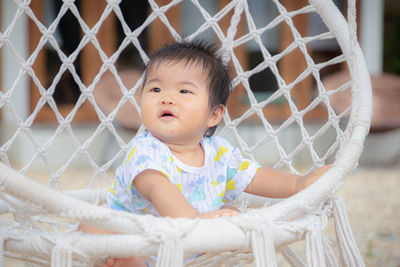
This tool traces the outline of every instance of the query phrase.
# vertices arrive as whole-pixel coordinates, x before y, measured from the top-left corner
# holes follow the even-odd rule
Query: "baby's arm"
[[[202,214],[201,214],[193,207],[188,202],[178,188],[169,181],[167,179],[163,174],[155,170],[146,170],[137,175],[134,180],[133,183],[140,194],[146,199],[151,202],[161,216],[167,216],[175,218],[180,217],[193,218],[197,217],[204,218],[214,218],[222,216],[233,216],[238,214],[238,211],[231,209],[222,209]]]
[[[154,207],[155,207],[161,216],[180,217],[186,217],[193,218],[198,215],[197,211],[188,203],[178,188],[171,183],[163,174],[155,170],[146,170],[137,175],[134,180],[133,183],[140,194],[146,199],[151,202]]]
[[[164,175],[158,171],[154,170],[146,170],[136,176],[133,182],[136,188],[143,197],[152,203],[161,216],[194,218],[196,217],[203,218],[214,218],[224,216],[234,216],[238,214],[237,210],[230,208],[226,208],[202,214],[199,214],[197,210],[190,205],[182,194],[175,185],[168,181]],[[109,258],[103,266],[103,267],[132,266],[146,266],[145,262],[141,259],[136,257],[117,259]],[[101,234],[111,234],[111,232],[92,226],[81,224],[78,228],[79,231]]]
[[[332,165],[327,165],[320,168],[305,176],[300,176],[282,172],[271,168],[262,167],[257,173],[252,181],[245,190],[246,193],[267,197],[276,198],[284,198],[289,197],[304,189],[313,183],[329,169]]]

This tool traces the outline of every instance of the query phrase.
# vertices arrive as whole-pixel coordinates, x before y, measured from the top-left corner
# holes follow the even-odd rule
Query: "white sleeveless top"
[[[114,209],[138,213],[149,213],[158,216],[158,212],[150,202],[143,198],[132,183],[136,176],[143,171],[148,169],[157,170],[163,174],[179,189],[190,204],[200,213],[208,212],[220,209],[224,204],[230,202],[239,196],[246,188],[253,178],[260,167],[258,163],[244,158],[236,147],[231,146],[226,140],[217,136],[205,137],[200,141],[205,153],[204,167],[198,167],[190,166],[182,162],[172,154],[167,146],[152,135],[147,130],[136,136],[132,142],[123,162],[116,172],[116,180],[107,193],[107,207]]]

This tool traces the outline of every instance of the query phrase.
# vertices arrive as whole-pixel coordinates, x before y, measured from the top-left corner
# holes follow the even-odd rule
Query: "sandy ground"
[[[350,221],[355,238],[367,266],[390,266],[396,267],[400,265],[400,166],[386,168],[360,168],[347,178],[345,183],[339,190],[337,194],[345,200]],[[77,170],[68,174],[69,177],[62,177],[64,185],[69,188],[82,188],[87,184],[87,180],[75,178],[85,176],[85,171]],[[334,240],[334,234],[332,225],[329,225],[325,231],[329,239]],[[299,242],[292,247],[297,251],[304,253],[304,242]],[[17,264],[6,261],[4,266],[28,266],[21,264]],[[278,256],[279,266],[289,266],[279,257]],[[41,177],[40,173],[33,172],[30,177]],[[46,177],[38,180],[47,179]]]
[[[380,168],[375,169],[365,168],[361,168],[348,177],[345,183],[339,190],[336,195],[341,196],[345,202],[352,230],[357,244],[364,260],[366,266],[377,267],[400,267],[400,167],[391,167],[386,169]],[[325,232],[330,240],[335,240],[335,236],[332,221]],[[304,252],[304,243],[300,242],[292,247],[297,251]],[[285,264],[281,264],[278,266],[290,266]],[[337,247],[333,246],[335,251]]]

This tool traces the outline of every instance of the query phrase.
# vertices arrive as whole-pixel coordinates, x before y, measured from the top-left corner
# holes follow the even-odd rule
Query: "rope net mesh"
[[[351,105],[338,110],[333,108],[335,98],[348,93],[351,86],[350,77],[333,86],[325,84],[323,77],[335,71],[342,71],[348,75],[347,64],[334,35],[325,27],[304,29],[299,26],[304,18],[323,23],[312,4],[305,3],[293,9],[286,1],[273,0],[268,6],[268,19],[256,20],[255,9],[250,1],[238,0],[230,1],[224,6],[211,7],[208,1],[186,1],[174,0],[162,5],[159,1],[148,0],[145,19],[134,28],[124,7],[125,1],[108,0],[95,22],[90,23],[84,19],[82,8],[74,1],[61,1],[53,17],[43,18],[31,1],[7,0],[7,5],[12,8],[7,21],[2,23],[0,35],[0,50],[3,60],[13,61],[13,70],[7,78],[2,72],[2,88],[0,95],[1,128],[0,133],[0,160],[23,174],[34,173],[39,165],[41,181],[58,190],[70,189],[67,181],[63,180],[69,170],[73,170],[73,175],[79,176],[81,171],[76,165],[89,167],[90,181],[80,183],[83,188],[106,188],[113,179],[113,173],[128,149],[129,141],[135,134],[128,120],[141,113],[135,94],[139,90],[143,77],[140,71],[131,72],[125,67],[128,51],[135,51],[138,65],[146,64],[151,46],[158,47],[163,43],[150,43],[148,35],[158,27],[173,40],[209,39],[217,44],[225,62],[232,67],[233,89],[226,114],[217,132],[239,147],[245,155],[279,169],[284,169],[294,173],[305,173],[334,160],[335,154],[348,139],[348,128]],[[44,216],[41,207],[27,206],[6,195],[1,195],[1,199],[9,205],[7,212],[12,214],[14,220],[28,228],[58,232],[72,229],[69,221],[56,221],[52,218]],[[61,24],[67,17],[74,22],[80,36],[74,48],[67,50],[59,37]],[[193,10],[199,24],[193,23],[190,29],[175,25],[173,9]],[[20,24],[29,23],[31,33],[38,32],[37,42],[31,41],[30,51],[26,52],[17,41]],[[100,33],[110,19],[120,32],[113,50],[105,48],[105,38]],[[93,64],[94,74],[90,77],[84,77],[81,63],[87,48],[91,49],[94,59],[102,61],[98,67]],[[61,97],[56,91],[63,87],[67,75],[77,93],[67,106],[63,101],[69,96]],[[327,42],[335,51],[323,56],[317,51]],[[19,226],[12,225],[6,217],[1,220],[3,226],[13,228],[17,239]],[[22,95],[34,95],[36,91],[37,99],[23,103],[17,99]],[[90,112],[94,115],[89,123],[82,123],[81,115]],[[115,91],[117,96],[101,95],[109,89]],[[44,63],[47,52],[47,69],[37,72]],[[249,60],[249,51],[258,56],[256,60]],[[124,109],[132,111],[127,121]],[[49,123],[43,118],[43,113],[53,120]],[[135,130],[142,131],[143,127],[138,123]],[[185,24],[185,13],[181,12],[181,19]],[[264,75],[270,78],[256,83]],[[53,155],[62,158],[55,163]],[[9,67],[3,63],[2,71]],[[45,75],[53,77],[49,82]]]
[[[313,56],[313,47],[317,47],[319,42],[336,38],[328,31],[309,36],[309,31],[301,30],[307,34],[302,36],[293,21],[304,16],[316,16],[315,9],[307,4],[297,10],[288,10],[278,1],[272,1],[277,16],[262,26],[256,25],[246,1],[233,1],[219,10],[207,11],[200,1],[191,1],[192,7],[197,8],[204,22],[191,33],[183,35],[173,28],[168,19],[168,12],[173,8],[181,8],[183,1],[174,1],[162,6],[153,1],[149,1],[149,16],[138,28],[131,29],[126,21],[118,1],[108,1],[97,23],[89,26],[81,16],[79,9],[74,1],[64,1],[53,21],[46,26],[33,11],[27,1],[15,1],[16,9],[13,19],[7,25],[3,25],[1,43],[2,51],[10,53],[18,66],[13,83],[1,91],[0,105],[3,115],[3,127],[0,151],[1,160],[11,166],[21,149],[32,155],[24,156],[23,166],[13,166],[24,173],[35,164],[43,164],[50,174],[49,184],[55,186],[59,184],[59,178],[75,161],[84,160],[93,170],[95,179],[104,175],[114,164],[118,164],[125,153],[133,133],[127,138],[120,135],[118,116],[124,106],[129,106],[140,112],[139,106],[134,96],[140,88],[142,78],[139,74],[137,82],[127,86],[125,77],[121,77],[118,67],[119,59],[124,56],[124,50],[135,48],[140,55],[143,64],[147,63],[148,57],[139,40],[144,31],[159,20],[175,40],[202,38],[203,33],[212,32],[216,42],[222,43],[220,51],[232,69],[234,87],[226,115],[218,133],[225,136],[242,149],[243,153],[252,158],[259,154],[258,160],[263,161],[266,156],[276,159],[272,166],[278,168],[285,168],[297,173],[296,164],[300,162],[303,170],[323,165],[336,151],[344,138],[344,128],[351,107],[344,108],[340,113],[334,110],[331,104],[331,98],[349,89],[350,85],[349,79],[332,90],[327,90],[320,76],[331,69],[345,69],[346,65],[343,55],[338,54],[319,62]],[[69,55],[62,49],[57,38],[57,32],[60,22],[69,12],[79,24],[82,36],[77,47]],[[12,39],[18,22],[26,18],[42,35],[29,54],[25,55],[19,51]],[[108,17],[114,17],[122,28],[124,35],[117,49],[110,54],[105,53],[97,34]],[[84,48],[91,46],[103,63],[91,81],[84,83],[78,64]],[[55,91],[66,75],[72,76],[73,82],[79,89],[79,94],[72,107],[66,113],[64,107],[55,100]],[[57,55],[58,67],[51,71],[56,73],[53,80],[48,83],[34,71],[39,57],[48,47]],[[98,156],[91,153],[91,149],[104,134],[112,136],[110,140],[118,146],[117,152],[99,163]],[[114,108],[106,111],[100,103],[95,92],[102,90],[105,78],[115,87],[108,90],[120,90],[121,97],[114,102]],[[287,34],[292,43],[281,45],[281,51],[270,52],[267,47],[270,40],[263,41],[267,32],[288,27]],[[24,104],[14,100],[22,90],[29,90],[28,80],[33,90],[39,90],[40,98],[26,115],[20,113],[17,106]],[[96,115],[92,123],[95,130],[83,138],[79,134],[79,114],[86,111],[88,104]],[[250,46],[262,56],[251,67],[236,54],[235,50],[246,49]],[[47,130],[52,133],[48,139],[41,141],[37,134],[46,126],[37,115],[44,111],[56,119]],[[269,80],[264,80],[256,85],[273,84],[272,89],[265,93],[251,86],[251,79],[266,72],[273,74]],[[68,143],[69,149],[60,153],[65,153],[61,166],[54,166],[49,155],[60,147],[62,142]],[[262,127],[261,133],[249,137],[245,135],[249,125]],[[290,57],[299,60],[289,73],[281,73],[279,66],[294,63]],[[227,29],[223,30],[220,22],[227,19],[231,22]],[[306,119],[315,115],[321,127],[315,128],[312,119]],[[268,121],[269,111],[281,114]],[[305,85],[311,86],[312,90],[304,89]],[[329,135],[334,138],[322,138]]]

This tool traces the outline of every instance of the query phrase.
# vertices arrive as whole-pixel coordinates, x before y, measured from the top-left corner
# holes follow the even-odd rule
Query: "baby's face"
[[[146,82],[141,97],[141,103],[142,121],[146,129],[163,142],[168,143],[180,144],[194,142],[198,142],[202,137],[208,128],[214,126],[212,121],[211,110],[209,106],[209,82],[201,66],[197,64],[188,64],[178,61],[163,61],[154,65],[148,70]]]

